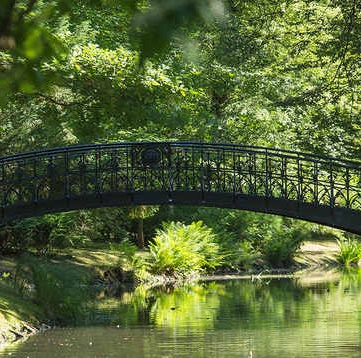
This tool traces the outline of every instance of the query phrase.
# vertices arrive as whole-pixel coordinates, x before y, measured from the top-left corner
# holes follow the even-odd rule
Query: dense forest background
[[[361,3],[356,0],[288,0],[282,1],[260,0],[188,0],[118,1],[114,0],[50,1],[35,0],[21,1],[6,0],[0,3],[0,154],[5,155],[30,150],[81,143],[144,140],[183,140],[238,143],[276,147],[354,159],[360,158],[361,121],[360,117]],[[92,240],[121,240],[128,235],[143,247],[163,221],[171,219],[187,222],[202,220],[220,234],[237,244],[242,252],[247,250],[244,239],[252,237],[254,246],[258,236],[276,236],[295,228],[293,235],[312,235],[325,229],[316,226],[270,216],[203,208],[140,208],[101,209],[54,215],[17,222],[2,228],[2,247],[24,246],[25,236],[31,244],[46,245],[50,242],[67,245]]]

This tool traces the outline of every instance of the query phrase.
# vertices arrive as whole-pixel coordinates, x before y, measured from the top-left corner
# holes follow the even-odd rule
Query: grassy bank
[[[104,272],[110,267],[114,267],[118,261],[118,257],[113,251],[99,248],[91,249],[70,249],[45,258],[29,254],[10,257],[0,257],[0,346],[16,341],[36,332],[45,327],[74,321],[77,317],[81,317],[85,307],[94,296],[92,287],[96,284],[100,277],[104,277]]]
[[[95,302],[95,287],[113,283],[117,281],[134,279],[129,273],[136,268],[138,259],[142,262],[150,253],[138,252],[134,255],[120,250],[121,248],[108,249],[104,246],[82,249],[67,249],[45,258],[32,255],[8,258],[0,257],[0,272],[6,273],[0,282],[0,346],[9,343],[36,332],[42,328],[42,324],[48,325],[73,323],[77,319],[84,319],[90,306]],[[322,241],[318,242],[307,242],[302,245],[295,260],[296,264],[295,268],[304,269],[309,268],[320,269],[325,266],[338,264],[335,257],[338,250],[337,241]],[[167,275],[153,275],[149,274],[143,278],[154,283],[162,284],[167,281]]]
[[[38,331],[42,326],[41,322],[45,322],[45,315],[43,310],[37,305],[26,300],[14,289],[13,289],[8,285],[0,281],[0,346],[13,341],[23,338]]]

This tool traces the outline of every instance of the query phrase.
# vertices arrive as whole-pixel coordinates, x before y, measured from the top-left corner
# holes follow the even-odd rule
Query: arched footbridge
[[[351,161],[291,151],[239,145],[184,142],[162,142],[152,143],[136,142],[73,146],[0,157],[0,199],[1,203],[0,224],[12,220],[56,212],[99,207],[161,204],[207,206],[247,210],[297,218],[330,226],[361,234],[361,162]]]

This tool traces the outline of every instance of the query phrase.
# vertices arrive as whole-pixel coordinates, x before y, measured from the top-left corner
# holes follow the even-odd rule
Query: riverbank
[[[35,333],[51,324],[49,316],[57,317],[58,311],[64,303],[60,302],[41,302],[41,297],[31,300],[25,295],[19,293],[19,287],[14,287],[10,282],[14,280],[16,273],[16,268],[19,263],[19,258],[1,257],[0,274],[5,273],[0,281],[0,347]],[[116,267],[119,263],[119,255],[114,251],[103,249],[73,249],[61,252],[49,257],[46,264],[47,274],[59,270],[61,275],[71,274],[68,281],[74,281],[75,285],[86,282],[91,285],[103,285],[107,283],[109,272],[109,267]],[[338,251],[337,243],[333,241],[304,242],[295,259],[295,266],[290,270],[267,270],[239,275],[210,276],[203,279],[209,280],[239,278],[241,277],[255,281],[275,277],[295,276],[313,280],[324,273],[329,274],[331,268],[336,267],[337,263],[335,256]],[[154,282],[160,285],[170,283],[160,278],[155,278]],[[126,273],[121,269],[118,276],[110,280],[115,280]],[[39,267],[44,264],[43,259],[39,258]],[[76,296],[82,294],[75,291],[71,296]],[[54,289],[47,287],[48,291]]]
[[[61,308],[65,303],[61,302],[62,290],[69,290],[69,286],[59,285],[59,281],[51,274],[57,270],[64,281],[72,282],[75,289],[85,283],[92,285],[96,284],[98,279],[103,276],[107,267],[116,265],[119,257],[111,250],[95,249],[72,249],[60,252],[45,258],[33,256],[25,257],[12,256],[8,257],[0,256],[0,347],[28,337],[28,336],[54,325],[54,320],[49,318],[49,314],[53,319],[58,313],[53,311]],[[46,286],[39,288],[43,291],[42,295],[47,297],[31,296],[36,289],[33,282],[25,280],[32,269],[32,264],[43,270],[36,272],[38,276],[43,274],[44,282],[48,284],[53,282],[55,286],[59,286],[59,290]],[[83,293],[74,291],[74,296]],[[19,273],[19,267],[23,268]],[[30,292],[25,294],[25,290]]]
[[[41,308],[33,303],[24,300],[19,294],[19,293],[10,286],[0,282],[0,346],[25,338],[30,335],[35,333],[44,328],[45,316]]]

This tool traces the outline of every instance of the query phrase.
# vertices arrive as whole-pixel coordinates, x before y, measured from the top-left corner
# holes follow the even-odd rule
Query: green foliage
[[[192,214],[192,220],[204,220],[205,224],[213,229],[217,235],[219,244],[227,255],[223,265],[232,269],[249,269],[255,266],[263,264],[271,265],[277,267],[284,267],[292,264],[292,260],[303,240],[307,237],[311,237],[314,230],[314,225],[302,221],[283,218],[266,214],[242,211],[226,209],[208,208],[198,208],[196,212]]]
[[[227,253],[226,258],[224,261],[224,265],[231,268],[233,270],[251,270],[254,268],[257,261],[260,257],[259,253],[248,240],[231,240],[226,243],[222,242],[222,246]]]
[[[37,0],[33,15],[27,14],[26,21],[36,18],[36,30],[40,25],[67,46],[67,56],[53,56],[39,60],[41,65],[35,67],[39,81],[51,76],[53,85],[43,89],[38,86],[32,96],[11,96],[6,107],[0,115],[0,122],[5,127],[2,153],[21,151],[25,146],[32,149],[69,143],[135,139],[191,139],[211,141],[240,142],[307,150],[327,154],[351,156],[359,151],[360,134],[357,65],[359,56],[356,50],[359,15],[353,12],[349,1],[342,4],[324,1],[311,3],[301,0],[284,3],[265,1],[259,4],[253,2],[193,1],[159,1],[146,4],[142,1],[129,2],[107,1],[72,2],[64,1],[72,10],[52,2],[46,4]],[[169,51],[163,57],[144,62],[143,68],[138,66],[139,58],[162,50],[165,43],[170,44]],[[11,51],[0,56],[4,69],[11,68],[16,59]],[[130,47],[130,39],[138,38],[136,48],[140,49],[141,54]],[[136,14],[137,30],[127,32]],[[225,7],[228,11],[227,17],[221,15]],[[26,80],[27,76],[19,76],[19,81]],[[37,51],[37,46],[30,46],[31,51]],[[342,51],[346,42],[348,51]],[[182,26],[182,35],[178,30]]]
[[[35,248],[38,254],[46,254],[57,248],[62,248],[70,246],[84,244],[88,239],[76,230],[77,224],[73,213],[61,213],[54,215],[49,215],[17,221],[9,225],[3,227],[1,233],[0,246],[3,251],[9,250],[20,251],[24,251],[30,248]]]
[[[123,270],[128,272],[132,271],[136,277],[140,276],[144,274],[148,267],[148,263],[141,255],[137,254],[138,248],[130,239],[126,238],[119,243],[114,243],[110,244],[110,249],[120,256],[117,265],[117,267]]]
[[[50,253],[55,249],[59,249],[67,247],[80,247],[88,245],[89,243],[99,241],[118,242],[127,236],[127,220],[129,210],[120,208],[104,208],[100,209],[77,211],[62,213],[52,214],[16,221],[10,224],[2,226],[0,232],[0,252],[21,251],[25,251],[29,249],[36,249],[37,253],[42,254]]]
[[[356,238],[348,237],[346,238],[339,239],[337,240],[340,250],[340,251],[337,256],[337,259],[339,263],[345,266],[356,265],[358,265],[360,260],[361,260],[361,244]]]
[[[11,224],[3,226],[0,235],[0,245],[1,251],[5,253],[10,252],[17,252],[25,251],[31,247],[36,249],[40,253],[45,253],[49,250],[51,241],[50,237],[52,229],[51,216],[45,217],[39,218],[33,218],[21,221],[17,221]]]
[[[131,263],[134,259],[137,251],[138,251],[137,246],[132,243],[128,238],[124,238],[120,243],[116,244],[110,244],[110,248],[111,250],[117,252],[122,254],[120,255],[124,255],[127,260],[127,261]]]
[[[65,1],[41,1],[18,3],[13,8],[10,1],[5,1],[0,10],[6,25],[0,28],[1,45],[4,50],[0,55],[0,70],[7,83],[2,89],[12,87],[14,96],[7,97],[9,103],[0,117],[9,139],[4,138],[3,153],[14,152],[9,146],[37,148],[65,143],[123,140],[127,133],[139,133],[139,138],[173,138],[246,143],[279,146],[337,155],[359,154],[360,123],[358,91],[360,84],[358,75],[360,14],[353,10],[354,2],[312,2],[300,0],[288,2],[244,2],[209,0],[154,1],[149,4],[143,1],[100,1],[74,2]],[[139,59],[162,51],[168,43],[169,51],[163,57],[144,62],[143,68],[138,66]],[[19,100],[17,89],[33,93]],[[16,47],[5,48],[11,39],[15,39]],[[137,51],[131,48],[129,39],[135,39]],[[128,32],[132,22],[135,26]]]
[[[304,231],[300,228],[296,226],[291,226],[285,225],[282,218],[278,217],[271,217],[272,221],[272,225],[266,222],[258,221],[252,223],[245,231],[245,237],[251,242],[254,249],[259,251],[263,259],[269,264],[274,267],[285,267],[290,265],[295,254],[300,247],[305,235]]]
[[[150,245],[151,261],[151,268],[152,272],[157,274],[178,275],[185,276],[190,274],[213,269],[220,265],[222,261],[222,256],[219,246],[216,242],[215,234],[200,221],[187,225],[177,222],[164,223],[162,229],[157,230],[154,240]]]
[[[222,19],[225,13],[223,2],[218,0],[154,0],[146,10],[137,16],[134,24],[138,30],[138,39],[142,52],[142,57],[147,58],[161,52],[166,48],[176,32],[182,27],[196,20],[200,20],[206,22],[210,22]]]
[[[74,220],[74,224],[73,228],[69,230],[68,235],[72,235],[74,234],[82,238],[86,239],[82,242],[86,245],[87,241],[94,242],[120,242],[128,233],[128,225],[127,218],[129,210],[128,208],[101,208],[97,209],[85,210],[72,213]]]
[[[0,152],[5,155],[24,151],[84,142],[147,140],[151,141],[176,139],[231,142],[296,149],[357,159],[361,154],[360,87],[360,12],[355,1],[246,1],[197,0],[113,1],[102,0],[78,1],[5,1],[0,3],[0,102]],[[108,209],[62,214],[19,222],[3,227],[0,233],[0,250],[19,250],[34,246],[41,252],[71,245],[84,245],[91,241],[105,240],[119,242],[131,232],[142,232],[143,218],[145,237],[150,237],[163,220],[177,220],[190,223],[201,219],[218,234],[218,243],[228,254],[226,261],[233,267],[247,268],[261,255],[274,265],[284,265],[291,261],[301,236],[297,222],[235,211],[223,211],[212,209],[174,209],[176,217],[164,218],[156,213],[145,213],[141,207],[133,214],[126,209]],[[138,221],[138,228],[132,228],[131,220]]]
[[[49,61],[54,57],[62,58],[65,54],[66,50],[61,41],[52,33],[51,29],[47,26],[46,22],[56,21],[57,17],[68,12],[71,1],[66,0],[42,2],[44,1],[32,1],[18,2],[6,0],[1,2],[0,7],[0,51],[10,56],[11,60],[4,63],[0,64],[0,83],[4,92],[0,100],[5,101],[7,92],[18,90],[27,93],[36,92],[53,78],[51,76],[45,81],[45,76],[41,72],[41,67],[44,62]]]
[[[278,230],[271,230],[270,237],[268,231],[265,237],[265,243],[262,248],[261,252],[266,261],[270,264],[275,267],[286,267],[291,264],[295,254],[300,247],[303,238],[298,231],[291,228],[283,227],[282,231]]]
[[[0,275],[0,280],[7,279],[10,277],[11,273],[9,272],[2,272],[1,277]]]

